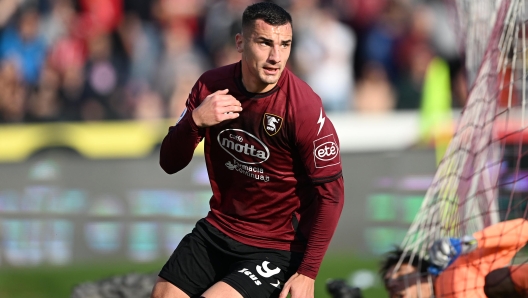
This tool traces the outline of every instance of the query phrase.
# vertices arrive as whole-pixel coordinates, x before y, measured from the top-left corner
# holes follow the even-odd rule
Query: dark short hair
[[[414,256],[411,262],[411,254],[404,255],[404,250],[397,246],[394,246],[393,250],[387,252],[381,262],[380,267],[379,273],[383,281],[391,266],[392,267],[397,265],[402,257],[403,256],[402,264],[408,264],[418,269],[422,275],[428,274],[428,268],[430,264],[428,261],[423,259],[418,256]]]
[[[251,5],[247,7],[243,13],[242,18],[242,29],[246,29],[252,27],[256,20],[260,19],[269,24],[275,26],[279,26],[283,25],[288,24],[292,25],[292,19],[290,14],[284,9],[278,5],[270,2],[260,2]]]

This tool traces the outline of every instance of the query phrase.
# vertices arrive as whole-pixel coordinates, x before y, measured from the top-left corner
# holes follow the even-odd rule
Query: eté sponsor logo
[[[313,150],[315,164],[316,168],[321,168],[330,166],[340,164],[339,152],[339,148],[333,134],[331,134],[318,139],[314,141],[314,152]]]

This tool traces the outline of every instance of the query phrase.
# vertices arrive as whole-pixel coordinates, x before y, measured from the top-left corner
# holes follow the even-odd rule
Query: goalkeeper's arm
[[[517,250],[525,246],[528,241],[528,221],[521,218],[519,219],[509,220],[495,224],[473,234],[478,243],[478,248],[482,248],[486,249],[490,248],[509,249]]]
[[[447,237],[436,240],[430,248],[429,253],[430,261],[432,265],[429,269],[430,273],[437,275],[444,270],[451,264],[461,255],[466,254],[478,248],[483,250],[492,249],[493,251],[506,249],[510,250],[514,254],[528,242],[528,221],[524,219],[516,219],[498,223],[475,233],[471,236],[468,235],[461,238],[453,238]]]

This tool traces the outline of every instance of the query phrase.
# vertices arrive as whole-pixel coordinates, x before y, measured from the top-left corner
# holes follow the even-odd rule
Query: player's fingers
[[[222,117],[221,121],[229,120],[238,118],[239,117],[239,113],[229,112],[230,113],[226,113],[222,115]]]
[[[226,106],[218,108],[218,112],[221,113],[231,113],[235,112],[237,113],[242,111],[243,110],[241,106]]]
[[[227,106],[232,105],[241,106],[241,103],[236,98],[231,95],[217,95],[218,98],[221,105],[223,106]]]
[[[283,288],[279,296],[279,298],[287,298],[288,292],[289,294],[290,286],[288,283],[286,283]]]
[[[227,93],[230,91],[227,89],[221,89],[223,90],[218,90],[208,95],[204,101],[209,100],[207,101],[218,102],[223,101],[224,97],[227,98],[232,97],[231,95],[227,95]]]
[[[222,90],[218,90],[211,94],[220,95],[224,95],[228,93],[229,91],[229,89],[220,89]]]

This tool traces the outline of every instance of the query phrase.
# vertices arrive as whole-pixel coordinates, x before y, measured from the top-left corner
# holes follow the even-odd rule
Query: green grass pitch
[[[156,262],[141,264],[134,263],[100,264],[91,264],[70,266],[36,267],[12,268],[4,265],[0,266],[0,297],[21,298],[69,298],[73,286],[84,281],[96,280],[130,272],[157,272],[166,260]],[[353,273],[359,270],[370,270],[376,273],[378,260],[373,258],[369,259],[355,257],[345,254],[339,254],[333,253],[326,256],[321,267],[316,283],[315,298],[328,298],[325,287],[325,281],[329,278],[347,278]],[[382,288],[380,281],[376,278],[375,285],[363,291],[364,298],[387,297]]]

